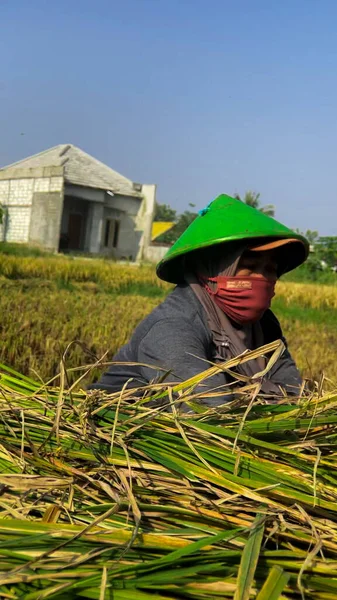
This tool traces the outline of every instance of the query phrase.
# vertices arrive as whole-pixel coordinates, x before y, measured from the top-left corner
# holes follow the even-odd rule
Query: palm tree
[[[235,194],[235,198],[256,209],[265,214],[269,216],[274,217],[275,213],[275,205],[269,204],[264,206],[260,206],[260,194],[249,190],[245,194],[243,200],[239,194]]]

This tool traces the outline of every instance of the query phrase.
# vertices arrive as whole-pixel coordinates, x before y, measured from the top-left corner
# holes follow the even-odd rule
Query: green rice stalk
[[[258,390],[259,382],[248,382],[233,401],[215,409],[202,408],[201,412],[182,414],[180,405],[200,406],[200,384],[216,367],[212,366],[199,376],[176,386],[162,383],[135,390],[123,389],[115,394],[69,390],[65,369],[59,387],[46,386],[1,365],[0,370],[0,598],[75,598],[89,598],[123,600],[200,600],[226,598],[268,600],[300,598],[326,600],[337,597],[337,390],[295,399],[284,398],[279,405],[267,405]],[[166,409],[149,407],[146,402],[158,397],[166,404]],[[219,367],[233,369],[243,357],[238,358]],[[268,350],[272,355],[282,347],[277,344]]]

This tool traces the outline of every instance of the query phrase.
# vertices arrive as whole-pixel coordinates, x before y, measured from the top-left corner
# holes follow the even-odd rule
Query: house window
[[[105,222],[104,237],[104,248],[117,248],[118,242],[119,230],[120,224],[119,220],[107,218]]]

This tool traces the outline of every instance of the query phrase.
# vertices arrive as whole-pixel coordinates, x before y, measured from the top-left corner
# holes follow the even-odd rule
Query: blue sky
[[[135,181],[158,184],[157,198],[183,212],[191,201],[199,210],[220,193],[244,193],[248,188],[260,192],[262,203],[276,204],[276,219],[301,230],[316,229],[323,235],[337,235],[337,2],[333,0],[149,0],[57,0],[0,0],[0,51],[2,67],[0,74],[0,166],[60,143],[73,143]]]

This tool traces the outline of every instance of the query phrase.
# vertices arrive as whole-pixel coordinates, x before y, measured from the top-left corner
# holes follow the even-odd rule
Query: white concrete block
[[[63,181],[63,177],[51,177],[50,180],[50,185],[49,190],[50,192],[61,191],[62,189]]]
[[[26,178],[28,179],[16,179],[10,180],[10,194],[14,194],[18,191],[22,192],[23,191],[32,192],[33,188],[34,180],[30,178]]]
[[[38,178],[34,179],[34,191],[37,192],[49,192],[50,190],[50,178],[48,177],[44,177],[42,178]]]
[[[27,243],[29,238],[30,211],[31,211],[30,207],[9,206],[8,211],[8,223],[4,237],[4,230],[2,233],[2,238],[9,242]]]
[[[20,179],[16,180],[9,180],[9,195],[6,204],[10,206],[14,204],[31,204],[32,199],[33,187],[34,179]]]
[[[9,193],[9,181],[7,180],[2,180],[4,181],[0,181],[0,202],[3,203],[7,200]]]

